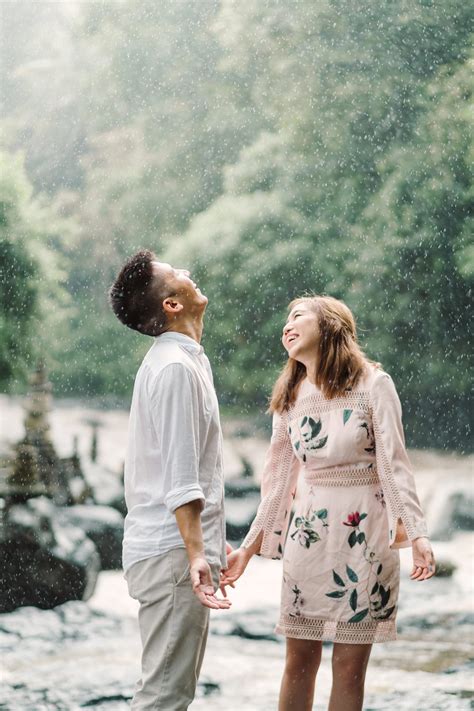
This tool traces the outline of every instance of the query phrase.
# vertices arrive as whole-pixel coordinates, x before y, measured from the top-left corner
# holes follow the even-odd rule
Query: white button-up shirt
[[[222,457],[222,439],[217,398],[215,393],[210,365],[202,347],[190,337],[176,332],[167,332],[155,338],[155,342],[146,355],[136,375],[130,414],[127,452],[125,463],[125,499],[127,507],[123,546],[123,566],[125,571],[138,561],[184,546],[174,513],[177,508],[193,500],[201,500],[204,506],[201,519],[206,558],[210,564],[226,565],[225,543],[224,496]]]

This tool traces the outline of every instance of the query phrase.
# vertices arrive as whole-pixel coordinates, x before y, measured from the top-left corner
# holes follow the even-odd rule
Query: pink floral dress
[[[396,618],[399,583],[399,547],[408,546],[412,540],[427,533],[404,443],[400,403],[390,376],[371,365],[357,387],[336,398],[328,399],[306,379],[301,384],[296,401],[289,411],[274,417],[272,438],[262,477],[262,499],[257,515],[243,544],[248,547],[263,530],[261,556],[284,559],[280,618],[276,631],[289,637],[357,644],[389,641],[396,638]],[[291,508],[298,483],[299,504],[288,530]]]

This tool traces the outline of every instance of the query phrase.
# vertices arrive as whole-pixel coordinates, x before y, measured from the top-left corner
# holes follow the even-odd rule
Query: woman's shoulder
[[[364,390],[368,391],[370,399],[374,402],[385,402],[388,400],[397,401],[399,398],[396,386],[390,374],[377,364],[368,364],[365,380],[363,387]]]
[[[357,385],[357,389],[372,391],[375,388],[389,384],[389,385],[393,386],[393,381],[390,375],[382,367],[379,363],[368,362],[360,379]]]

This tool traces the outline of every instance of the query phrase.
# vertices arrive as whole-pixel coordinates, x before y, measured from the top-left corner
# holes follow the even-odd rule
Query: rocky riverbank
[[[435,539],[433,543],[437,559],[443,562],[444,575],[423,584],[409,581],[410,551],[402,550],[402,577],[398,620],[399,642],[374,646],[368,673],[365,711],[439,711],[464,711],[473,707],[473,591],[474,535],[472,531],[472,458],[428,452],[411,452],[418,488]],[[8,711],[74,711],[90,707],[120,711],[127,709],[139,671],[140,648],[135,602],[128,597],[124,580],[118,571],[99,572],[97,588],[89,601],[71,601],[47,611],[25,606],[0,616],[0,652],[2,659],[3,694],[0,709]],[[232,595],[232,611],[212,613],[211,631],[198,694],[192,711],[270,711],[277,708],[278,691],[284,660],[284,640],[272,632],[278,615],[281,562],[254,559]],[[79,454],[87,460],[90,441],[90,421],[99,422],[98,465],[87,470],[93,484],[106,502],[119,482],[124,450],[127,413],[86,410],[81,406],[62,404],[51,413],[53,439],[59,453],[66,457],[76,436]],[[246,462],[258,475],[268,438],[255,432],[236,438],[236,423],[225,423],[227,481],[234,481]],[[0,397],[2,445],[21,436],[21,401]],[[331,645],[326,646],[319,675],[315,711],[326,709],[331,685],[330,659]],[[248,515],[239,485],[233,484],[236,521]],[[107,481],[99,480],[101,462],[110,471]],[[84,512],[78,507],[70,513],[78,516]]]
[[[25,608],[0,616],[0,640],[4,671],[4,698],[0,708],[10,711],[74,711],[85,708],[120,710],[128,708],[139,669],[140,648],[134,601],[128,597],[122,575],[117,572],[100,573],[100,584],[90,602],[72,601],[51,610]],[[400,637],[397,643],[375,645],[367,679],[366,711],[391,711],[394,707],[408,711],[468,710],[474,697],[471,661],[473,652],[471,603],[461,574],[433,580],[428,587],[407,580],[409,560],[404,554],[399,627]],[[212,613],[211,631],[198,696],[192,707],[196,711],[268,711],[277,707],[278,688],[284,660],[284,641],[272,632],[278,611],[280,566],[278,562],[255,559],[233,595],[234,605],[231,611]],[[330,648],[329,644],[324,651],[315,711],[326,709],[330,688]],[[461,535],[456,544],[459,551],[466,548],[467,540]]]

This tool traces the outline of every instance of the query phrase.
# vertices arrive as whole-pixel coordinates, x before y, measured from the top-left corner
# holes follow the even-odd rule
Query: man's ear
[[[178,301],[174,298],[170,296],[166,298],[163,302],[162,307],[163,305],[163,310],[167,315],[172,316],[177,316],[183,309],[183,305]]]

